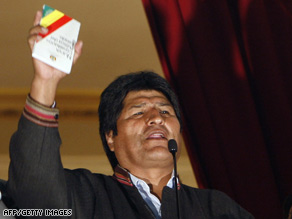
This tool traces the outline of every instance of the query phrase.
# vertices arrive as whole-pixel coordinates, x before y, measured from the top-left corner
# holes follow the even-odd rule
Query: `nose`
[[[149,126],[156,125],[160,125],[164,124],[165,121],[163,116],[160,114],[159,110],[155,109],[153,109],[149,111],[147,117],[147,125]]]

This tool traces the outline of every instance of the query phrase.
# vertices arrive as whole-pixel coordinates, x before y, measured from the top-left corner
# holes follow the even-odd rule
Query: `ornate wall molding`
[[[56,96],[57,106],[60,110],[60,114],[64,116],[77,116],[86,117],[97,116],[97,111],[100,99],[101,90],[72,90],[66,89],[58,91]],[[0,117],[15,116],[19,116],[22,112],[27,95],[29,91],[28,89],[0,89]]]

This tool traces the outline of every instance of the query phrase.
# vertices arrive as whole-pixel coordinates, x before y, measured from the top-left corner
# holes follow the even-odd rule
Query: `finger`
[[[34,45],[35,41],[38,41],[42,39],[42,37],[38,35],[39,33],[46,34],[48,30],[47,29],[40,26],[40,22],[42,17],[42,11],[37,11],[34,18],[34,22],[33,23],[34,27],[32,27],[29,31],[29,35],[27,40],[31,50],[32,50]]]
[[[76,63],[77,60],[80,56],[82,52],[83,45],[83,41],[78,41],[75,46],[75,52],[74,56],[73,63]]]
[[[48,29],[39,25],[32,27],[29,31],[29,35],[33,35],[41,33],[42,34],[46,34],[48,31]]]
[[[35,41],[38,41],[42,39],[42,38],[39,34],[39,33],[44,34],[45,34],[49,31],[47,30],[49,29],[39,26],[40,25],[36,26],[30,29],[28,39],[28,43],[31,49],[33,48]]]
[[[41,11],[37,11],[35,16],[33,25],[36,26],[40,24],[40,21],[42,17],[42,12]]]
[[[28,38],[28,43],[30,47],[31,51],[32,50],[35,43],[36,42],[37,42],[43,38],[37,34],[33,34],[35,35],[30,35]]]

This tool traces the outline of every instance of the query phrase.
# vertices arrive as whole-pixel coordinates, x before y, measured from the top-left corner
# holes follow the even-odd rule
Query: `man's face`
[[[117,129],[118,135],[114,137],[112,131],[106,135],[107,141],[111,151],[114,151],[118,161],[121,166],[131,171],[134,167],[140,169],[161,167],[173,169],[173,164],[172,155],[168,150],[168,140],[175,139],[178,144],[178,157],[180,153],[181,138],[180,129],[180,125],[175,113],[173,107],[165,96],[160,92],[153,90],[144,90],[140,91],[130,91],[123,102],[124,106],[120,116],[117,121]]]

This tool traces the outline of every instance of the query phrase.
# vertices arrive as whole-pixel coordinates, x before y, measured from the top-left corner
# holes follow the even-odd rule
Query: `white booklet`
[[[75,49],[75,45],[77,41],[80,28],[80,22],[51,7],[44,5],[43,8],[43,16],[41,20],[40,25],[48,29],[48,33],[44,35],[40,34],[43,38],[35,43],[32,54],[33,57],[40,60],[45,63],[57,69],[69,74],[71,71]]]

